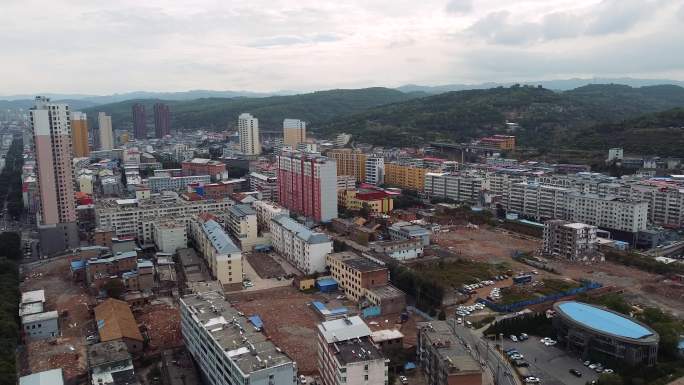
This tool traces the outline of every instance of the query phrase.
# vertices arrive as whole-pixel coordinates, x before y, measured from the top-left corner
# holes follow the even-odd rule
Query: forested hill
[[[560,93],[538,87],[522,86],[450,92],[369,109],[361,113],[336,119],[322,127],[321,134],[328,135],[342,131],[354,134],[357,140],[386,145],[405,145],[435,140],[462,141],[483,135],[504,131],[506,121],[519,123],[521,128],[516,134],[523,145],[539,147],[560,146],[572,146],[568,139],[580,130],[606,123],[617,123],[647,113],[657,112],[677,107],[684,107],[684,88],[669,85],[634,88],[626,85],[590,85]]]
[[[338,117],[358,113],[377,106],[410,100],[425,95],[421,93],[408,93],[386,88],[377,87],[361,89],[344,89],[321,91],[305,94],[256,98],[207,98],[184,101],[162,101],[170,106],[173,129],[187,130],[200,128],[215,129],[234,128],[239,114],[245,112],[251,113],[259,119],[260,127],[265,130],[281,129],[283,118],[297,118],[308,122],[310,127],[326,122]],[[103,111],[111,114],[114,128],[125,128],[131,126],[131,106],[136,102],[145,104],[149,123],[153,121],[153,104],[161,101],[153,99],[139,99],[97,106],[86,110],[93,124],[98,111]]]

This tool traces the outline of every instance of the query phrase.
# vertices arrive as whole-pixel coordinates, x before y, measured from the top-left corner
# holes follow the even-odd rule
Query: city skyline
[[[62,0],[33,9],[20,2],[8,2],[0,19],[0,40],[6,48],[5,69],[17,75],[5,80],[3,93],[67,92],[104,94],[144,89],[163,91],[190,89],[245,89],[262,92],[379,86],[394,87],[410,83],[427,84],[470,83],[603,76],[621,76],[684,79],[684,57],[679,49],[684,35],[684,4],[676,0],[631,1],[597,0],[540,2],[528,0],[516,2],[457,0],[415,3],[406,1],[361,3],[293,2],[234,4],[205,3],[191,8],[180,2],[146,2],[144,6],[128,0],[106,5]],[[16,21],[48,14],[55,23],[44,20],[43,29],[49,29],[57,44],[43,38],[42,33],[29,31]],[[60,53],[61,61],[54,76],[34,75],[45,53]],[[307,60],[290,60],[294,55]],[[89,81],[72,82],[75,77]]]

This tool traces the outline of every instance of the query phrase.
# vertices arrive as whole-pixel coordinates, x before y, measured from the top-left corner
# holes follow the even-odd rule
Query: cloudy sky
[[[194,89],[269,91],[326,89],[338,87],[395,86],[410,83],[424,84],[469,83],[492,81],[515,81],[600,76],[627,76],[684,80],[684,0],[253,0],[2,0],[0,15],[0,69],[0,94],[50,92],[103,94],[138,90],[175,91]]]

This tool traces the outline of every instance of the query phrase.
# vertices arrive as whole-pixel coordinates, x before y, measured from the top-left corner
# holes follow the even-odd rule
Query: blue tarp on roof
[[[71,271],[74,271],[82,269],[85,267],[85,262],[81,260],[75,260],[71,261]]]
[[[256,328],[261,329],[263,328],[263,323],[261,319],[258,315],[254,315],[247,318],[249,319],[249,320]]]
[[[407,370],[411,370],[416,369],[416,364],[412,362],[408,362],[404,365],[404,369]]]
[[[322,293],[323,292],[330,292],[335,290],[339,287],[337,283],[334,279],[330,278],[322,278],[318,280],[317,279],[316,285]]]
[[[326,316],[333,315],[339,315],[346,314],[349,310],[345,307],[341,307],[329,310],[324,304],[318,301],[313,301],[312,304],[320,313]]]

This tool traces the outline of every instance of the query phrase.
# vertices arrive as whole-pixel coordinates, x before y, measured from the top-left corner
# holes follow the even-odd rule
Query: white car
[[[531,376],[525,378],[524,381],[527,384],[537,384],[541,383],[541,381],[540,379],[536,377]]]
[[[518,338],[514,335],[510,335],[509,338],[512,340],[510,341],[517,342],[518,342]]]
[[[402,385],[408,384],[408,378],[405,376],[399,376],[399,380]]]

